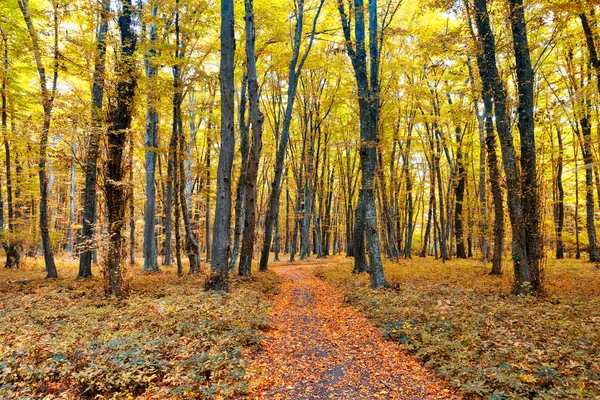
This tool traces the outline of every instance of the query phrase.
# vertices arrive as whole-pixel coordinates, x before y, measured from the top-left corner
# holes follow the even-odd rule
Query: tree
[[[125,213],[129,192],[126,182],[124,152],[132,120],[133,102],[137,82],[135,75],[135,61],[133,56],[136,48],[137,40],[134,29],[133,16],[134,12],[131,0],[122,0],[118,21],[120,35],[119,52],[116,69],[117,81],[115,92],[115,107],[110,111],[108,120],[107,151],[105,187],[106,208],[108,223],[108,244],[106,264],[106,293],[120,297],[126,294],[126,283],[124,279],[125,241],[124,231],[125,223]]]
[[[300,49],[302,42],[304,18],[305,11],[304,6],[304,0],[295,0],[295,18],[296,20],[293,39],[293,54],[289,65],[287,103],[285,111],[283,123],[276,155],[275,168],[275,172],[271,186],[271,190],[265,220],[265,226],[264,239],[260,262],[260,271],[266,271],[267,267],[273,233],[273,228],[275,224],[275,218],[278,214],[280,191],[281,193],[281,184],[284,168],[283,169],[289,138],[289,134],[296,92],[299,79],[304,65],[312,47],[316,31],[316,25],[320,14],[324,4],[324,0],[319,1],[317,10],[314,17],[308,43],[302,57],[300,57]]]
[[[248,79],[249,111],[252,130],[252,145],[249,151],[246,169],[243,173],[244,177],[244,186],[245,212],[239,270],[240,275],[250,275],[255,238],[255,231],[257,208],[257,189],[256,191],[258,169],[262,144],[263,115],[260,109],[259,87],[256,67],[255,34],[253,0],[245,0],[246,46],[246,64]]]
[[[156,107],[157,94],[155,81],[158,70],[155,59],[156,55],[156,25],[154,19],[157,15],[158,10],[156,5],[152,5],[151,10],[151,16],[152,20],[150,24],[149,33],[148,53],[145,58],[145,73],[148,80],[147,98],[145,151],[146,165],[146,200],[144,222],[144,272],[159,272],[157,254],[157,244],[155,236],[156,206],[155,174],[158,143],[158,115]]]
[[[48,207],[49,192],[48,177],[46,169],[47,161],[47,146],[54,102],[56,96],[59,66],[58,33],[59,29],[58,10],[58,1],[52,1],[53,11],[53,68],[51,86],[49,87],[42,56],[42,50],[38,33],[33,23],[30,13],[28,0],[18,0],[18,4],[27,27],[31,39],[33,54],[39,77],[43,112],[43,126],[40,134],[39,151],[39,178],[40,188],[39,223],[46,269],[48,278],[58,278],[50,237]]]
[[[91,267],[94,248],[93,239],[97,213],[97,164],[99,155],[102,126],[102,113],[104,94],[105,74],[106,37],[108,30],[108,15],[110,11],[110,0],[103,0],[99,14],[99,25],[96,36],[96,49],[92,88],[92,108],[91,112],[92,124],[88,141],[85,171],[84,206],[82,224],[80,251],[80,261],[78,278],[92,278],[92,273]]]
[[[355,46],[351,40],[350,23],[342,0],[338,0],[338,8],[341,19],[345,42],[346,51],[351,60],[354,70],[358,91],[358,95],[360,122],[360,156],[362,176],[362,186],[359,196],[358,207],[354,231],[354,251],[355,261],[363,259],[356,254],[362,249],[361,243],[363,235],[367,236],[368,249],[372,288],[378,288],[386,285],[380,253],[374,192],[374,183],[377,161],[377,139],[379,112],[379,61],[377,7],[377,0],[369,0],[369,38],[370,78],[367,77],[367,59],[365,37],[364,5],[362,0],[354,0],[354,16]],[[354,268],[360,272],[363,267]]]
[[[15,219],[16,215],[13,197],[13,180],[11,166],[11,146],[8,138],[9,134],[8,129],[8,99],[9,77],[10,60],[9,59],[9,45],[7,33],[0,26],[0,37],[2,44],[2,79],[0,95],[1,97],[1,127],[5,151],[6,175],[6,182],[8,221],[8,230],[6,233],[10,236],[3,239],[3,244],[6,254],[6,259],[5,268],[19,268],[22,260],[22,246],[20,242],[13,237],[15,234]],[[2,231],[4,228],[4,224],[2,224]]]
[[[519,92],[519,126],[521,142],[521,153],[522,169],[517,165],[515,150],[506,107],[507,96],[497,68],[495,39],[490,26],[486,0],[475,0],[475,19],[483,49],[483,65],[478,66],[480,74],[487,88],[491,89],[493,99],[496,128],[500,138],[502,153],[502,160],[506,177],[508,206],[512,229],[512,248],[515,277],[513,292],[518,294],[541,290],[541,283],[539,279],[539,260],[541,256],[539,246],[539,220],[535,160],[535,142],[533,136],[533,95],[532,91],[533,77],[529,55],[522,4],[511,0],[511,23],[516,57]],[[525,174],[524,179],[520,179],[521,173]],[[527,200],[528,206],[523,205]]]
[[[213,228],[213,242],[212,247],[211,278],[207,285],[209,289],[221,291],[228,291],[228,267],[230,251],[231,193],[231,171],[235,149],[234,122],[234,60],[235,46],[234,23],[234,7],[233,0],[221,0],[221,50],[220,73],[221,113],[221,146],[217,174],[217,200],[215,210],[215,216]]]

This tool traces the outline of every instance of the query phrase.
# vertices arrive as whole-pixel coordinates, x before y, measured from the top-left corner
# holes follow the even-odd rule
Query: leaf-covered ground
[[[488,270],[475,260],[454,260],[446,262],[418,258],[385,265],[388,281],[397,283],[398,290],[375,291],[368,288],[368,277],[351,275],[351,259],[337,258],[315,271],[319,276],[335,284],[345,293],[345,302],[356,307],[385,332],[384,336],[391,341],[400,343],[440,377],[448,381],[468,397],[496,399],[600,399],[600,271],[591,264],[573,260],[548,261],[543,272],[548,295],[544,298],[518,297],[509,295],[512,279],[509,262],[505,266],[506,274],[501,277],[488,277]]]
[[[103,294],[101,279],[75,281],[77,263],[64,261],[59,264],[60,280],[46,281],[41,266],[38,262],[15,271],[0,269],[0,398],[99,398],[216,398],[240,396],[248,390],[247,360],[242,355],[245,348],[260,342],[262,331],[269,324],[270,298],[278,290],[279,280],[273,273],[261,274],[249,279],[234,279],[232,291],[226,295],[204,292],[202,276],[178,278],[171,268],[157,275],[134,274],[131,278],[131,297],[122,301],[107,299]]]
[[[341,294],[330,284],[315,277],[313,272],[315,264],[322,264],[328,261],[310,260],[303,262],[272,267],[284,280],[273,311],[273,326],[255,354],[250,369],[259,386],[255,392],[255,398],[292,399],[435,399],[452,398],[456,396],[397,344],[383,340],[382,332],[371,324],[365,317],[352,307],[343,304]]]

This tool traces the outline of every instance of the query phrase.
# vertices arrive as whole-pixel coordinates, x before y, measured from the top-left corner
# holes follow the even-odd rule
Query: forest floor
[[[231,277],[229,294],[205,292],[206,267],[201,275],[177,277],[174,266],[164,267],[160,274],[141,274],[141,264],[128,268],[129,296],[125,299],[107,298],[104,294],[102,274],[96,265],[92,280],[76,280],[78,262],[66,256],[57,258],[59,280],[46,280],[42,259],[27,258],[20,270],[8,270],[0,267],[0,399],[13,399],[152,399],[241,398],[251,385],[246,372],[248,364],[242,351],[259,343],[270,323],[269,316],[274,296],[279,291],[279,278],[272,272],[257,274],[249,278]]]
[[[328,262],[315,270],[316,275],[342,290],[345,303],[354,306],[382,331],[385,338],[392,342],[400,343],[417,359],[469,398],[484,398],[498,400],[513,398],[548,399],[600,399],[600,270],[584,260],[544,260],[543,276],[546,295],[541,297],[510,295],[513,278],[510,259],[503,262],[504,273],[501,277],[489,275],[489,266],[476,259],[442,261],[428,257],[384,263],[386,277],[396,290],[370,290],[368,274],[352,275],[352,258],[332,257]]]
[[[273,323],[257,350],[253,350],[254,358],[250,365],[250,371],[258,385],[255,397],[268,399],[431,399],[456,398],[457,396],[405,351],[400,344],[384,340],[381,330],[377,328],[353,307],[345,305],[341,293],[331,284],[317,278],[314,274],[315,267],[331,265],[331,259],[317,260],[311,259],[290,264],[271,264],[271,268],[282,277],[283,282],[272,313]]]

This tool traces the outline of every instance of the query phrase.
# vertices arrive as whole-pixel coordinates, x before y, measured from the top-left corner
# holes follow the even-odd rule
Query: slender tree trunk
[[[589,115],[590,101],[586,99],[582,101],[584,110],[584,115],[580,122],[583,137],[580,143],[586,171],[586,223],[589,242],[589,260],[593,262],[600,262],[600,256],[597,243],[596,232],[594,223],[595,215],[595,211],[593,195],[593,161],[591,134],[590,116]],[[594,35],[586,15],[583,12],[580,16],[588,50],[590,63],[596,72],[596,77],[600,80],[600,61],[598,57],[594,41]],[[598,89],[600,90],[600,81],[597,80]]]
[[[67,252],[71,254],[71,258],[75,256],[75,249],[76,231],[75,227],[76,223],[76,211],[75,207],[76,185],[76,170],[74,156],[72,156],[69,174],[70,185],[69,190],[69,223],[67,245]],[[72,144],[71,150],[74,155],[75,147],[76,145]]]
[[[173,161],[173,175],[172,175],[174,195],[173,197],[174,219],[175,251],[175,254],[178,276],[183,276],[183,269],[181,253],[181,237],[180,233],[181,219],[181,207],[179,194],[181,185],[179,170],[180,161],[179,146],[179,137],[178,126],[175,120],[173,121],[172,136],[174,139],[174,150],[172,159]],[[173,101],[175,103],[176,94]],[[174,111],[174,117],[175,115],[175,109]]]
[[[39,45],[39,40],[38,33],[33,24],[30,13],[27,0],[18,0],[18,4],[26,24],[32,42],[35,61],[39,76],[43,111],[43,124],[40,137],[39,150],[39,158],[38,165],[39,169],[40,201],[39,224],[42,242],[45,263],[47,274],[46,278],[58,278],[53,252],[49,229],[48,201],[50,195],[48,178],[46,169],[47,159],[47,146],[54,100],[56,92],[58,75],[58,61],[59,57],[58,44],[58,14],[57,3],[53,3],[53,28],[54,34],[53,53],[54,59],[52,83],[50,90],[47,84],[47,79],[42,59],[42,51]]]
[[[144,221],[144,266],[143,271],[151,273],[160,271],[158,263],[158,254],[156,240],[156,228],[155,224],[156,220],[156,193],[155,178],[157,151],[159,145],[158,134],[158,113],[156,107],[158,96],[156,88],[156,76],[158,72],[158,67],[155,62],[156,52],[156,24],[151,22],[149,32],[149,48],[145,63],[145,71],[148,82],[146,118],[145,156],[146,170],[146,197]],[[158,9],[154,4],[151,11],[151,16],[155,19]]]
[[[207,262],[211,260],[211,224],[210,226],[211,203],[210,199],[211,193],[211,155],[213,143],[212,140],[212,123],[209,123],[209,133],[206,138],[205,172],[206,176],[205,189],[205,234],[206,256],[206,260]],[[212,115],[212,105],[210,114]]]
[[[262,145],[262,131],[264,118],[260,108],[259,88],[256,68],[255,35],[253,0],[245,0],[246,47],[246,64],[248,72],[249,111],[252,128],[252,146],[248,155],[247,170],[245,176],[246,212],[244,224],[242,244],[240,258],[239,275],[250,276],[254,247],[257,216],[257,177]]]
[[[15,209],[13,203],[13,187],[11,165],[11,147],[8,138],[8,100],[9,64],[8,39],[6,34],[0,27],[0,36],[2,40],[3,50],[3,70],[1,92],[1,126],[5,152],[6,174],[7,207],[8,211],[8,232],[13,234],[15,227]],[[19,268],[21,263],[22,246],[19,240],[11,239],[5,241],[4,246],[6,257],[5,268]]]
[[[504,211],[502,190],[500,186],[501,174],[499,170],[493,119],[494,113],[491,84],[489,79],[482,79],[482,97],[484,105],[484,114],[482,119],[484,134],[484,139],[481,144],[483,149],[482,153],[487,154],[487,159],[494,212],[494,245],[492,257],[492,264],[491,275],[502,275],[502,256],[504,240]],[[479,190],[480,198],[480,217],[484,218],[486,214],[485,183],[485,172],[482,181],[481,166],[481,159],[480,161],[480,186]],[[487,223],[484,222],[481,227],[482,235],[481,247],[483,252],[487,248],[485,234],[487,230]],[[479,69],[486,68],[483,54],[478,54],[476,59]],[[482,134],[480,131],[480,142]],[[485,261],[485,254],[482,255]]]
[[[578,157],[577,146],[575,146],[574,153],[575,175],[575,200],[574,223],[575,227],[576,247],[576,259],[581,259],[581,251],[579,233],[579,182]]]
[[[464,239],[463,216],[462,217],[464,195],[466,183],[466,175],[462,151],[462,136],[460,128],[456,127],[457,152],[456,157],[457,169],[456,167],[457,174],[456,178],[457,182],[455,189],[455,205],[454,218],[455,230],[454,230],[456,241],[456,257],[466,259],[467,255],[465,250]]]
[[[134,147],[133,135],[130,132],[129,149],[129,163],[128,167],[129,171],[129,182],[128,186],[129,190],[128,196],[129,204],[129,250],[129,263],[132,268],[135,264],[135,213],[134,190],[134,173],[133,169]]]
[[[591,141],[591,127],[589,121],[589,117],[586,110],[586,114],[580,121],[582,136],[580,143],[582,153],[585,166],[586,207],[586,223],[589,245],[588,251],[589,255],[589,261],[594,262],[600,261],[600,257],[597,244],[596,231],[594,222],[595,218],[595,211],[593,189],[593,159]]]
[[[556,162],[555,182],[554,183],[555,188],[554,205],[553,209],[554,213],[555,230],[556,238],[556,259],[564,259],[564,245],[562,237],[564,222],[564,191],[562,179],[563,169],[564,146],[563,144],[561,128],[557,126],[558,156]]]
[[[234,235],[232,251],[229,267],[230,271],[234,269],[237,263],[239,255],[245,214],[245,176],[247,168],[248,148],[249,148],[248,127],[246,121],[246,106],[247,100],[246,96],[248,80],[248,74],[244,73],[242,84],[240,100],[238,110],[238,123],[240,135],[240,142],[241,164],[240,172],[237,184],[236,195],[236,200],[234,209],[235,213],[234,230]]]
[[[221,109],[221,143],[220,154],[218,163],[215,217],[213,228],[213,235],[211,267],[211,276],[206,288],[213,290],[228,291],[228,278],[230,249],[231,195],[231,172],[235,148],[234,121],[234,59],[235,47],[234,24],[234,0],[221,0],[221,51],[220,74]]]

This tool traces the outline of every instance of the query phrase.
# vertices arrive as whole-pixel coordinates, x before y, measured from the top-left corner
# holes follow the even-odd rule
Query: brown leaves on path
[[[273,269],[283,277],[281,293],[278,297],[273,311],[274,329],[267,333],[267,337],[254,356],[250,368],[253,380],[257,386],[250,397],[260,399],[431,399],[458,398],[426,369],[415,361],[399,344],[383,340],[382,333],[354,308],[344,305],[340,293],[330,284],[316,278],[311,270],[320,262],[310,259],[309,263],[283,264]]]

